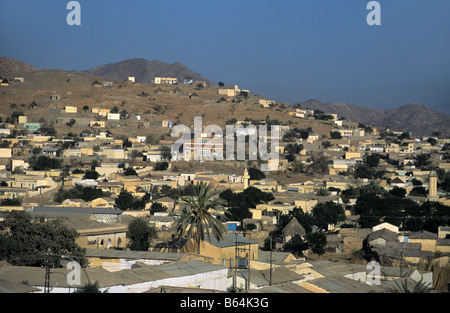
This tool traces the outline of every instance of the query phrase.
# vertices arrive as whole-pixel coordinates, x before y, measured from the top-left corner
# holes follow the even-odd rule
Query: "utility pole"
[[[45,274],[44,289],[44,293],[50,293],[50,247],[47,252],[45,266]]]
[[[270,233],[270,247],[269,245],[270,249],[270,275],[269,284],[271,287],[272,283],[272,236]]]
[[[235,232],[235,250],[234,267],[234,292],[236,292],[237,288],[237,256],[237,232]]]
[[[249,240],[248,259],[247,263],[248,271],[248,277],[247,286],[247,290],[250,290],[250,278],[251,268],[250,264],[251,256],[251,246],[250,235],[248,239]]]
[[[238,242],[237,231],[235,233],[235,253],[234,276],[234,289],[237,290],[237,270],[238,268],[242,270],[247,270],[248,274],[246,285],[247,290],[251,289],[250,288],[250,270],[251,248],[251,242],[250,238],[248,238],[248,242],[246,241]],[[248,265],[244,266],[239,265],[244,263],[238,263],[238,258],[240,258],[240,255],[244,255],[247,259],[247,264]],[[247,249],[247,245],[248,243],[249,247]],[[243,259],[245,260],[244,256]]]

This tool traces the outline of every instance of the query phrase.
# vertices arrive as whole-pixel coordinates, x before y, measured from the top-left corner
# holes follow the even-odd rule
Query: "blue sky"
[[[86,70],[100,65],[137,57],[170,63],[179,62],[216,83],[222,81],[227,84],[239,84],[240,87],[282,102],[295,103],[313,98],[325,102],[343,102],[381,109],[397,107],[413,102],[420,103],[450,114],[450,0],[380,0],[382,26],[369,26],[366,22],[368,0],[283,0],[277,1],[255,0],[236,1],[192,0],[144,0],[79,0],[81,7],[81,26],[69,26],[66,22],[68,0],[27,1],[21,0],[8,1],[0,0],[0,55],[15,58],[38,68],[44,68],[48,57],[49,67],[68,70]]]

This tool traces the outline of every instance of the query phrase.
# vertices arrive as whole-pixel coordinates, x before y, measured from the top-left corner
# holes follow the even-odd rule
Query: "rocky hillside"
[[[151,61],[141,58],[136,58],[132,59],[126,60],[120,62],[103,65],[97,67],[86,71],[87,73],[118,81],[127,80],[130,76],[135,78],[138,83],[150,83],[153,78],[158,76],[165,77],[176,77],[181,82],[185,80],[205,81],[211,84],[209,80],[191,70],[181,63],[177,62],[172,64],[165,63],[160,61]]]
[[[389,127],[391,130],[412,132],[414,136],[429,136],[433,132],[439,132],[444,136],[450,136],[450,117],[446,114],[436,111],[425,105],[419,104],[408,104],[398,108],[386,110],[378,110],[370,108],[366,108],[351,104],[341,103],[322,103],[317,100],[308,100],[308,101],[297,104],[306,109],[318,109],[326,113],[336,113],[340,118],[344,117],[348,120],[357,121],[368,125],[385,127]]]
[[[37,69],[21,61],[6,57],[0,57],[0,76],[3,77],[16,73],[23,73],[37,71]]]

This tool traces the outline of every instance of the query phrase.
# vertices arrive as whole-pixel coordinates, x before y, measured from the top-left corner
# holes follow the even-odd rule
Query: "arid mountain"
[[[154,77],[176,77],[182,83],[184,80],[205,81],[211,84],[209,80],[194,72],[181,63],[177,62],[172,64],[165,63],[160,61],[151,61],[141,58],[135,58],[133,59],[125,60],[120,62],[103,65],[86,71],[87,73],[119,81],[127,80],[130,77],[135,77],[137,83],[150,83]]]
[[[21,61],[6,57],[0,57],[0,75],[1,77],[5,77],[5,76],[17,73],[25,73],[30,72],[37,71],[37,69]]]
[[[302,108],[309,109],[318,109],[326,113],[336,113],[340,118],[344,117],[348,120],[357,121],[368,125],[385,127],[389,127],[391,130],[411,132],[415,136],[429,136],[433,132],[439,132],[445,136],[450,136],[450,117],[446,114],[436,111],[425,105],[419,104],[409,104],[395,109],[383,110],[378,110],[370,108],[366,108],[351,104],[339,103],[322,103],[317,100],[309,100],[299,104]]]

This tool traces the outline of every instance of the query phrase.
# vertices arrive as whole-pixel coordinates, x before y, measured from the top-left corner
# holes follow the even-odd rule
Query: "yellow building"
[[[28,122],[27,116],[19,116],[18,120],[19,124],[23,124]]]
[[[335,132],[339,132],[342,137],[352,137],[353,135],[353,130],[349,129],[334,129],[331,131]]]
[[[258,103],[259,101],[259,105],[260,104],[264,107],[269,107],[271,105],[275,105],[276,103],[276,101],[272,100],[263,99],[259,99]]]
[[[238,265],[238,263],[242,264],[239,260],[250,258],[250,262],[258,259],[258,242],[251,240],[240,235],[232,234],[225,234],[222,240],[218,241],[211,235],[211,241],[206,240],[201,243],[200,248],[200,255],[211,258],[213,263],[229,267]],[[183,253],[196,253],[197,250],[193,240],[186,242],[186,240],[180,240],[180,241],[158,244],[148,250],[153,251],[170,252]]]
[[[77,113],[77,107],[71,106],[65,106],[65,113]]]
[[[125,149],[105,149],[98,154],[108,159],[129,159],[128,153],[127,155],[124,150]]]
[[[29,190],[28,188],[22,188],[4,187],[0,187],[0,199],[15,199],[27,197]]]
[[[92,108],[91,112],[95,114],[98,114],[100,116],[104,116],[106,117],[109,112],[110,114],[110,109],[101,108],[95,107],[96,108]]]
[[[417,231],[419,232],[411,233],[408,238],[408,242],[415,243],[420,243],[421,245],[421,249],[422,251],[426,251],[435,252],[436,250],[436,242],[438,238],[437,234],[432,233],[427,231]]]
[[[173,84],[177,84],[177,78],[169,77],[154,77],[151,82],[154,84],[169,84],[169,85]]]
[[[360,152],[346,152],[345,155],[345,159],[347,160],[356,158],[360,158],[362,157],[362,153]]]
[[[12,149],[10,148],[0,148],[0,158],[11,158],[12,154]]]
[[[317,205],[318,201],[319,200],[313,199],[300,199],[295,201],[294,203],[296,207],[300,207],[304,212],[310,212],[313,208],[313,207]]]
[[[76,242],[81,248],[92,249],[101,249],[122,248],[126,247],[127,241],[126,235],[127,231],[127,224],[108,224],[82,218],[69,218],[64,221],[69,227],[74,229],[78,232],[79,236],[76,240]]]
[[[229,97],[233,97],[237,95],[238,94],[240,90],[239,91],[238,85],[227,85],[220,88],[219,89],[218,94],[221,95],[225,95]]]
[[[295,205],[275,204],[257,204],[256,207],[256,209],[268,212],[272,212],[276,210],[282,212],[282,214],[286,214],[293,210],[296,206]]]

